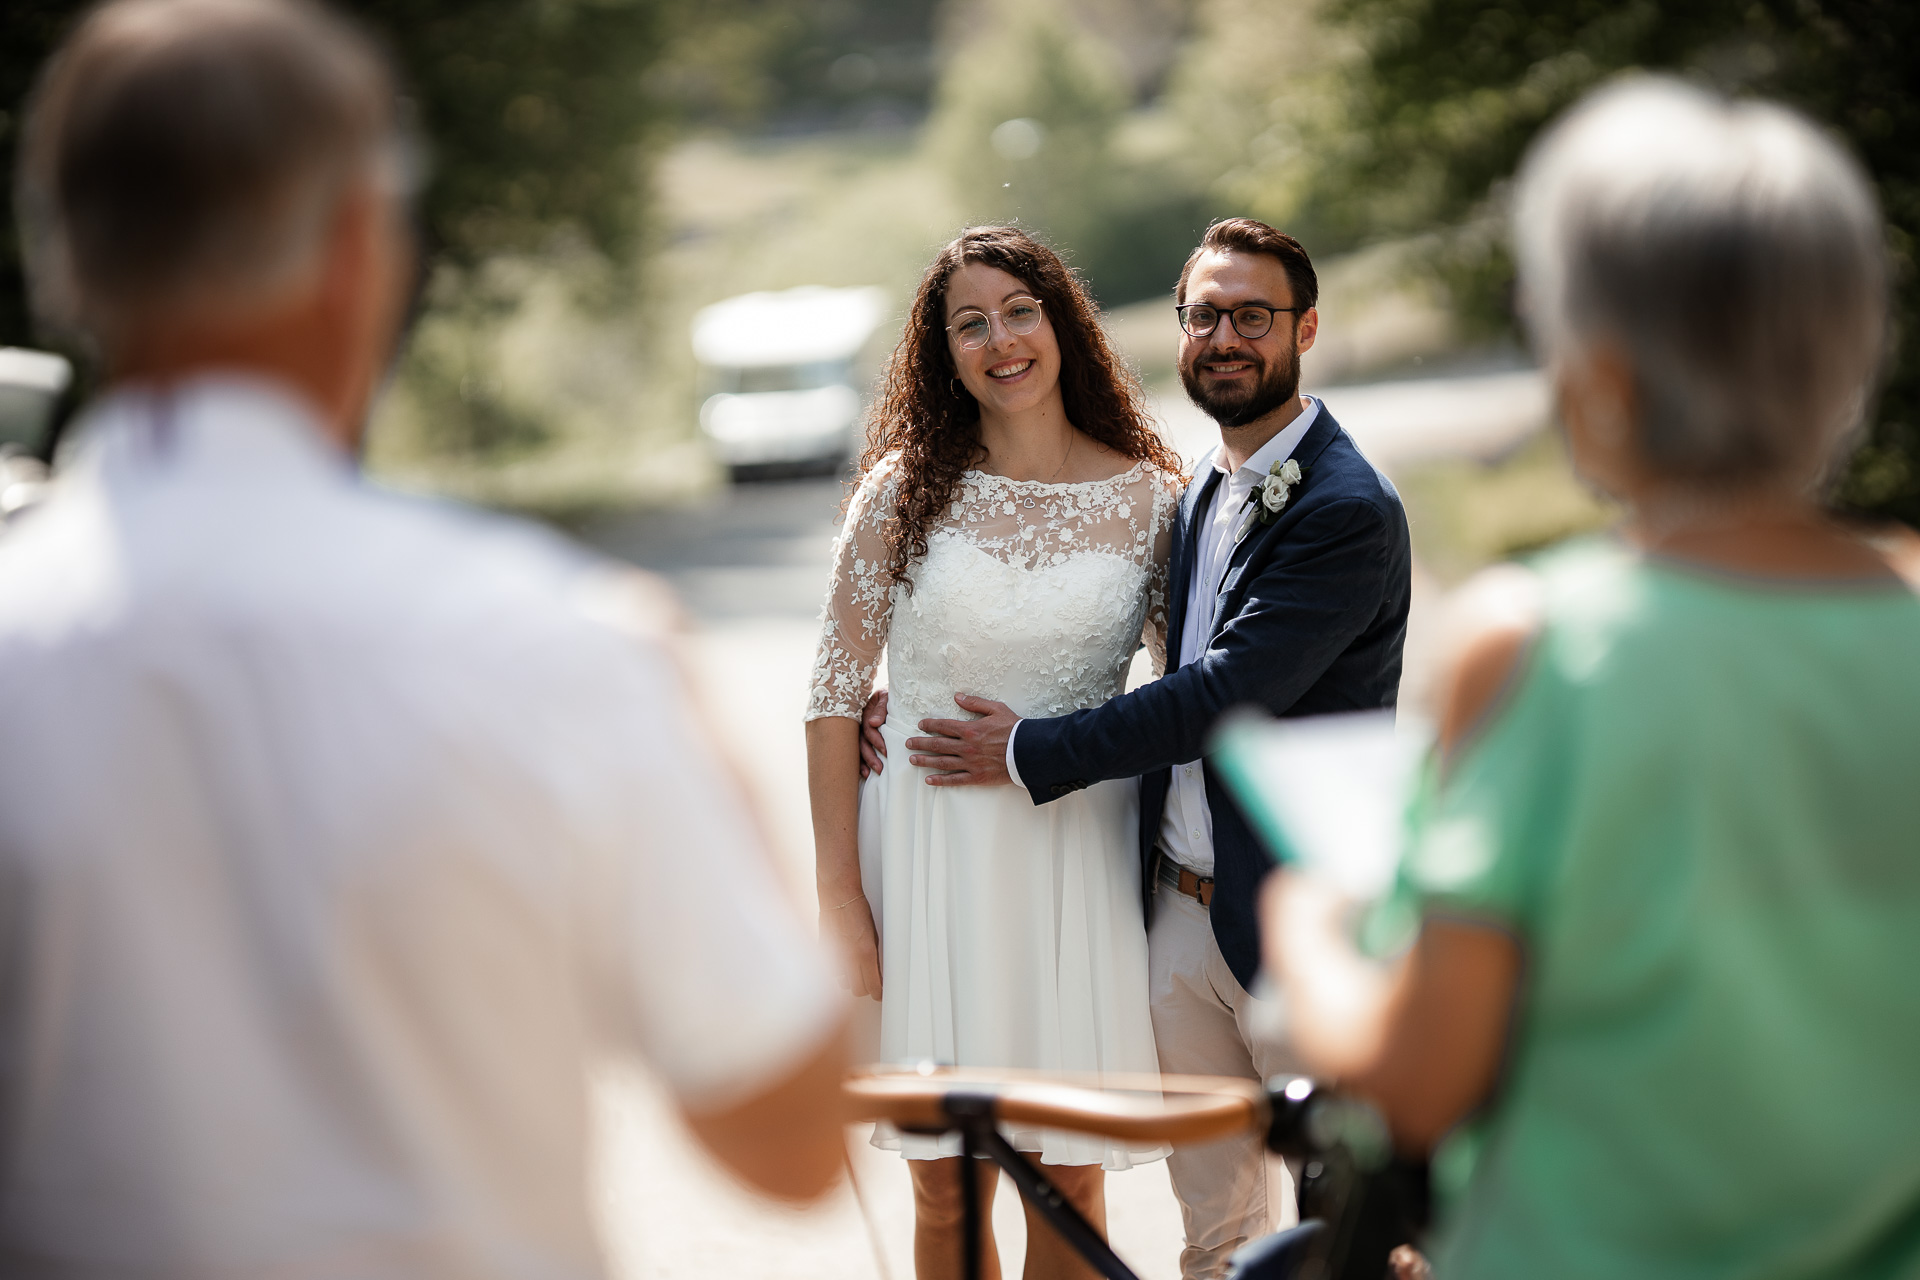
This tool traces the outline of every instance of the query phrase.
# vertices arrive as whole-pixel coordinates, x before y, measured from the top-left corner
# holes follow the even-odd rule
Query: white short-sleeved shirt
[[[691,1105],[724,1106],[774,1082],[819,1048],[837,1018],[838,997],[724,774],[707,751],[666,650],[640,628],[622,576],[530,526],[382,493],[364,484],[289,393],[231,378],[108,399],[84,423],[76,459],[48,501],[0,537],[0,1272],[175,1277],[593,1277],[602,1271],[588,1209],[588,1067],[627,1050],[649,1061]]]

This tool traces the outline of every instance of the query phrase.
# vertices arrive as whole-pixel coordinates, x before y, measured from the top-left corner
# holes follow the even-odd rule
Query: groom
[[[1140,848],[1149,922],[1153,1022],[1163,1071],[1262,1078],[1287,1068],[1284,1048],[1255,1036],[1262,1002],[1250,995],[1259,955],[1255,892],[1270,863],[1202,755],[1211,731],[1228,708],[1251,704],[1285,717],[1393,706],[1396,698],[1410,594],[1409,530],[1398,495],[1316,398],[1299,394],[1299,357],[1317,335],[1317,279],[1306,252],[1289,236],[1250,218],[1214,223],[1185,265],[1176,294],[1184,336],[1178,366],[1187,392],[1221,427],[1221,444],[1198,468],[1181,501],[1171,550],[1169,642],[1179,662],[1165,677],[1095,708],[1057,717],[1022,720],[1001,703],[963,695],[956,700],[979,720],[921,720],[922,737],[908,740],[912,764],[936,769],[931,785],[1017,784],[1041,805],[1099,781],[1140,775]],[[1176,1151],[1169,1167],[1185,1222],[1184,1280],[1218,1277],[1236,1248],[1270,1229],[1263,1152],[1255,1139],[1235,1139]]]

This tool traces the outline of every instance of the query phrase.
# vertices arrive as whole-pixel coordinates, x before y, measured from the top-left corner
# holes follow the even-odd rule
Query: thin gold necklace
[[[1061,463],[1047,480],[1038,483],[1050,485],[1056,480],[1070,458],[1076,439],[1070,435],[1068,448],[1063,457]],[[1024,507],[1032,510],[1036,505],[1036,499],[1032,493],[1028,493],[1020,503]]]
[[[1076,442],[1075,438],[1070,435],[1068,448],[1063,457],[1062,461],[1046,482],[1049,484],[1053,483],[1064,468],[1066,461],[1070,459],[1073,448]]]

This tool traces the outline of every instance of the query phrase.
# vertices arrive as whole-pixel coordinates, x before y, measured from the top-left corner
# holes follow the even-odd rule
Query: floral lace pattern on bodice
[[[891,719],[907,725],[924,716],[965,717],[952,698],[959,691],[1004,702],[1022,716],[1053,715],[1100,704],[1121,691],[1132,656],[1143,639],[1151,650],[1156,676],[1165,666],[1166,576],[1171,527],[1183,482],[1142,463],[1111,479],[1074,484],[1016,481],[978,471],[965,472],[948,513],[928,533],[928,554],[911,568],[913,591],[888,583],[883,529],[893,510],[899,470],[891,456],[872,469],[855,494],[837,544],[806,718],[860,715],[883,649],[888,653]]]

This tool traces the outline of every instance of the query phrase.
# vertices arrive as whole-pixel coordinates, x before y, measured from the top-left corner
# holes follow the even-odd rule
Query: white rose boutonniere
[[[1247,536],[1256,521],[1262,525],[1271,524],[1285,508],[1293,490],[1303,479],[1304,471],[1294,459],[1290,458],[1271,465],[1268,476],[1257,484],[1248,498],[1246,514],[1235,536],[1236,544]]]

